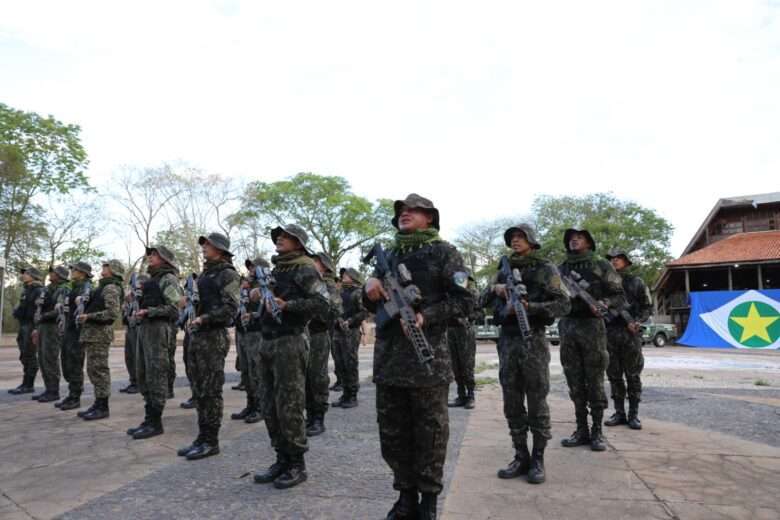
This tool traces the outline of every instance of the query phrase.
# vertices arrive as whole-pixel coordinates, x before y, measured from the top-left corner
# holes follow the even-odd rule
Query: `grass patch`
[[[496,384],[499,382],[497,378],[489,377],[481,377],[475,379],[475,383],[477,387],[481,387]]]
[[[703,380],[704,378],[704,376],[698,375],[694,375],[692,376],[694,379],[698,379]]]
[[[497,368],[498,364],[496,363],[489,363],[482,361],[475,366],[475,374],[476,374],[492,369]]]
[[[771,386],[771,385],[768,380],[762,379],[758,379],[754,381],[754,385],[757,386]]]

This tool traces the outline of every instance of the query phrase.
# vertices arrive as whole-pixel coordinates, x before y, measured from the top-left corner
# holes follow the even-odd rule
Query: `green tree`
[[[248,185],[242,198],[241,210],[233,215],[232,221],[239,226],[262,226],[268,228],[285,223],[297,223],[309,233],[311,247],[328,253],[336,263],[348,252],[360,249],[370,241],[378,239],[392,230],[391,219],[393,214],[392,201],[381,199],[373,203],[367,199],[353,193],[347,179],[335,176],[322,176],[311,173],[300,173],[289,179],[270,183],[255,182]]]
[[[569,196],[555,197],[543,194],[534,200],[532,208],[542,247],[541,253],[557,263],[565,258],[565,250],[562,240],[565,229],[573,227],[588,229],[597,243],[597,253],[603,255],[613,248],[625,249],[632,257],[637,272],[649,285],[654,282],[666,262],[670,260],[670,240],[674,226],[654,210],[630,201],[620,200],[611,193],[597,193],[580,196]]]
[[[0,103],[0,195],[0,245],[4,259],[8,259],[12,252],[21,253],[17,256],[25,256],[41,236],[42,213],[40,206],[35,203],[35,197],[40,194],[65,193],[78,188],[90,189],[84,171],[87,164],[87,155],[80,141],[80,129],[77,125],[65,124],[50,116],[44,117],[32,112],[19,111]]]

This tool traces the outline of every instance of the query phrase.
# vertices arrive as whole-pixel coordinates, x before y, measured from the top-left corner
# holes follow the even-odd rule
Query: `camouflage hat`
[[[81,272],[85,274],[89,278],[93,277],[92,271],[92,267],[87,262],[80,261],[72,264],[68,267],[72,270],[76,270]]]
[[[27,274],[35,280],[43,282],[44,278],[43,272],[42,274],[40,270],[32,266],[22,268],[21,273],[23,274]]]
[[[58,266],[49,268],[49,273],[54,273],[58,275],[61,280],[69,280],[69,271],[67,267],[63,265]]]
[[[344,273],[351,278],[354,282],[360,285],[364,284],[364,279],[361,273],[357,270],[353,268],[345,268],[347,269],[342,269],[340,273],[343,279]]]
[[[504,240],[507,247],[511,247],[511,237],[514,232],[519,231],[523,233],[529,244],[533,246],[534,249],[539,249],[541,246],[536,238],[536,234],[531,225],[523,223],[514,225],[505,230],[504,235]]]
[[[282,233],[286,233],[296,238],[303,247],[307,255],[314,256],[313,251],[307,247],[308,236],[304,229],[296,224],[287,224],[282,226],[278,226],[271,230],[271,237],[273,242],[275,243],[277,239]]]
[[[565,230],[563,240],[566,251],[570,251],[569,246],[569,242],[572,235],[576,234],[580,234],[584,236],[589,242],[591,246],[591,249],[594,253],[596,250],[596,245],[595,241],[589,231],[584,229],[569,228]]]
[[[405,207],[412,209],[422,209],[427,211],[433,215],[432,226],[439,231],[440,227],[440,219],[438,209],[433,205],[432,201],[417,194],[413,193],[407,196],[404,200],[396,200],[394,203],[394,216],[391,222],[394,227],[399,228],[398,222],[402,208]]]
[[[251,269],[254,267],[269,268],[270,266],[269,262],[265,259],[261,257],[257,257],[253,259],[245,259],[245,266],[247,269]]]
[[[117,259],[112,259],[103,261],[102,266],[108,266],[110,269],[113,275],[122,278],[125,272],[125,268],[121,261]]]
[[[176,261],[175,254],[171,250],[164,246],[158,244],[146,248],[146,255],[148,256],[154,251],[156,251],[162,260],[163,260],[174,268],[178,268]]]
[[[230,256],[233,256],[233,254],[230,250],[230,239],[224,235],[220,233],[213,232],[208,234],[208,236],[200,236],[198,240],[198,244],[202,245],[207,242],[211,244],[212,246]]]
[[[605,255],[606,259],[611,260],[616,257],[623,257],[628,264],[629,265],[634,265],[630,257],[627,252],[621,249],[611,249],[609,253]]]
[[[313,255],[312,254],[313,258],[318,259],[328,271],[335,274],[336,270],[331,258],[328,254],[324,252],[320,252]]]

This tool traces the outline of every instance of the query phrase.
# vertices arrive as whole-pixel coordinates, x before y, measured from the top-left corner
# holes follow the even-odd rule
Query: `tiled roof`
[[[674,267],[713,264],[730,264],[744,262],[755,262],[773,260],[780,262],[780,231],[761,231],[735,234],[697,250],[667,264],[668,267]]]

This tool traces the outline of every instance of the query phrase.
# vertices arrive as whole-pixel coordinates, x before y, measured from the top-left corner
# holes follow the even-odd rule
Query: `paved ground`
[[[780,469],[780,354],[775,352],[708,351],[680,348],[646,349],[645,396],[642,408],[645,429],[637,433],[623,427],[606,430],[610,449],[600,455],[583,448],[563,449],[558,442],[574,429],[572,409],[562,377],[557,349],[553,349],[551,406],[554,438],[547,453],[548,483],[534,487],[521,480],[501,481],[494,472],[510,460],[512,452],[502,413],[500,391],[495,383],[496,348],[487,343],[480,345],[478,358],[480,389],[476,411],[454,410],[451,416],[452,432],[446,473],[448,484],[440,504],[443,518],[462,519],[545,518],[780,519],[776,493]],[[251,473],[269,463],[271,454],[264,425],[225,420],[222,456],[192,463],[176,458],[174,451],[195,436],[194,414],[177,407],[188,394],[183,377],[178,380],[177,397],[165,412],[166,435],[145,441],[132,441],[123,432],[142,418],[142,402],[138,396],[113,395],[111,419],[88,424],[65,412],[4,392],[19,383],[15,348],[0,349],[0,519],[69,518],[382,518],[394,499],[388,471],[380,458],[373,406],[374,387],[366,383],[361,392],[361,406],[354,410],[332,410],[327,417],[328,433],[312,441],[308,458],[311,480],[287,493],[251,483]],[[244,394],[228,389],[238,376],[231,370],[225,390],[226,413],[242,408]],[[126,380],[120,348],[110,352],[115,387]],[[361,349],[361,377],[370,377],[371,348]],[[230,355],[227,366],[232,369],[234,356]]]

